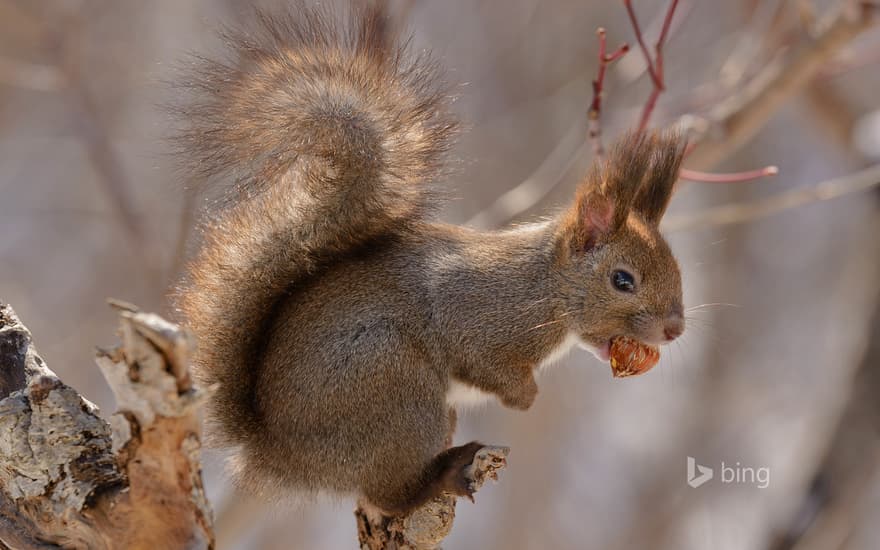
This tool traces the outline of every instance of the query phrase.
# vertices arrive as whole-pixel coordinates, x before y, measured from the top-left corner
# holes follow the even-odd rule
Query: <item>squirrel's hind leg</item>
[[[443,493],[471,498],[476,489],[467,475],[467,469],[474,461],[476,453],[485,446],[481,443],[475,441],[463,445],[449,448],[436,455],[415,478],[407,480],[399,486],[392,484],[380,484],[367,488],[364,495],[371,503],[390,515],[404,514]]]

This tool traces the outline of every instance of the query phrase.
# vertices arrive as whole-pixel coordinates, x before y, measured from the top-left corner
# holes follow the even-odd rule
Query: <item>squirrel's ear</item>
[[[673,131],[662,134],[655,134],[649,138],[652,153],[646,178],[638,192],[632,206],[633,210],[641,214],[647,223],[654,225],[658,225],[670,201],[679,172],[686,147],[686,141]]]
[[[613,203],[596,189],[582,185],[577,194],[574,204],[564,215],[560,228],[559,238],[561,249],[565,256],[569,256],[588,251],[596,246],[611,230],[615,215]]]
[[[650,164],[651,152],[649,140],[637,133],[631,133],[622,138],[613,146],[607,159],[593,167],[584,182],[579,186],[573,207],[565,215],[561,229],[565,241],[569,250],[573,252],[590,250],[604,239],[620,229],[625,223]]]

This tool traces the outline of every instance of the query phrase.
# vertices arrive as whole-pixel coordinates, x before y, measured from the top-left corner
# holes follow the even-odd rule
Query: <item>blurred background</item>
[[[734,184],[694,183],[682,185],[668,215],[669,238],[683,268],[689,328],[653,371],[636,379],[617,380],[591,356],[578,350],[541,378],[538,401],[527,414],[493,405],[461,414],[456,441],[480,440],[513,448],[499,484],[482,489],[475,505],[463,500],[447,547],[517,549],[877,549],[880,543],[880,319],[880,195],[875,188],[826,201],[812,194],[806,204],[730,225],[709,209],[729,203],[764,204],[771,197],[862,172],[880,160],[880,31],[871,29],[835,45],[835,53],[762,119],[743,146],[734,151],[717,132],[704,137],[722,151],[696,168],[730,172],[777,164],[779,176]],[[92,360],[94,346],[113,344],[116,320],[105,299],[115,297],[167,315],[166,293],[188,252],[190,233],[203,200],[186,191],[164,139],[172,125],[159,106],[173,97],[168,85],[190,51],[217,52],[216,26],[246,18],[250,2],[231,0],[0,0],[0,298],[14,305],[53,370],[110,414],[113,398]],[[608,29],[609,50],[629,41],[633,51],[607,69],[602,120],[606,143],[636,122],[652,87],[623,2],[588,0],[396,0],[388,5],[396,21],[414,32],[416,46],[432,49],[459,84],[456,110],[469,127],[455,152],[460,166],[449,183],[454,192],[443,219],[487,228],[534,218],[564,204],[592,159],[586,117],[597,67],[597,26]],[[680,1],[665,50],[666,87],[651,121],[653,126],[696,120],[746,90],[769,65],[814,43],[824,15],[858,3],[796,0]],[[222,453],[208,450],[205,457],[206,484],[215,509],[219,549],[350,548],[356,546],[353,501],[323,501],[267,507],[233,494],[224,478]],[[668,0],[636,0],[633,4],[649,45],[657,41]],[[695,489],[687,484],[687,457],[714,470],[716,478]],[[748,479],[748,468],[769,472],[767,483]],[[745,478],[726,482],[721,464],[738,472]]]

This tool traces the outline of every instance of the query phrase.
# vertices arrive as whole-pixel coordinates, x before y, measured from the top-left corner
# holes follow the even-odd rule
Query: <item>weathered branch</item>
[[[436,548],[449,533],[452,527],[455,514],[455,497],[444,495],[427,503],[406,516],[389,518],[384,516],[366,502],[360,501],[355,512],[357,521],[359,542],[361,550],[427,550]],[[475,491],[482,487],[487,478],[496,479],[498,471],[506,465],[506,459],[509,449],[505,447],[485,446],[478,452],[466,475]]]
[[[128,310],[120,311],[122,346],[98,353],[97,360],[118,401],[119,411],[106,421],[98,415],[97,408],[64,383],[46,366],[33,345],[30,333],[9,306],[0,304],[0,471],[0,543],[12,548],[212,548],[213,538],[210,509],[203,491],[199,458],[199,426],[196,410],[207,394],[191,382],[187,368],[187,341],[180,328],[154,315]]]

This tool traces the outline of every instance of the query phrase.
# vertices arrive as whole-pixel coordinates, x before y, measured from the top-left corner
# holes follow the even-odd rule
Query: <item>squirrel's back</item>
[[[202,181],[228,181],[227,203],[211,212],[202,226],[202,242],[175,294],[176,304],[198,343],[193,365],[202,382],[219,386],[207,409],[213,438],[221,443],[246,446],[260,434],[260,412],[255,405],[254,385],[267,331],[279,302],[327,265],[423,220],[436,200],[430,184],[442,168],[442,155],[449,147],[456,127],[446,108],[447,94],[434,63],[424,55],[414,56],[395,40],[380,7],[353,10],[343,24],[333,13],[297,2],[284,16],[258,13],[250,30],[229,32],[224,36],[230,55],[225,61],[200,60],[185,87],[192,91],[192,100],[177,110],[186,126],[178,140],[185,161]]]

